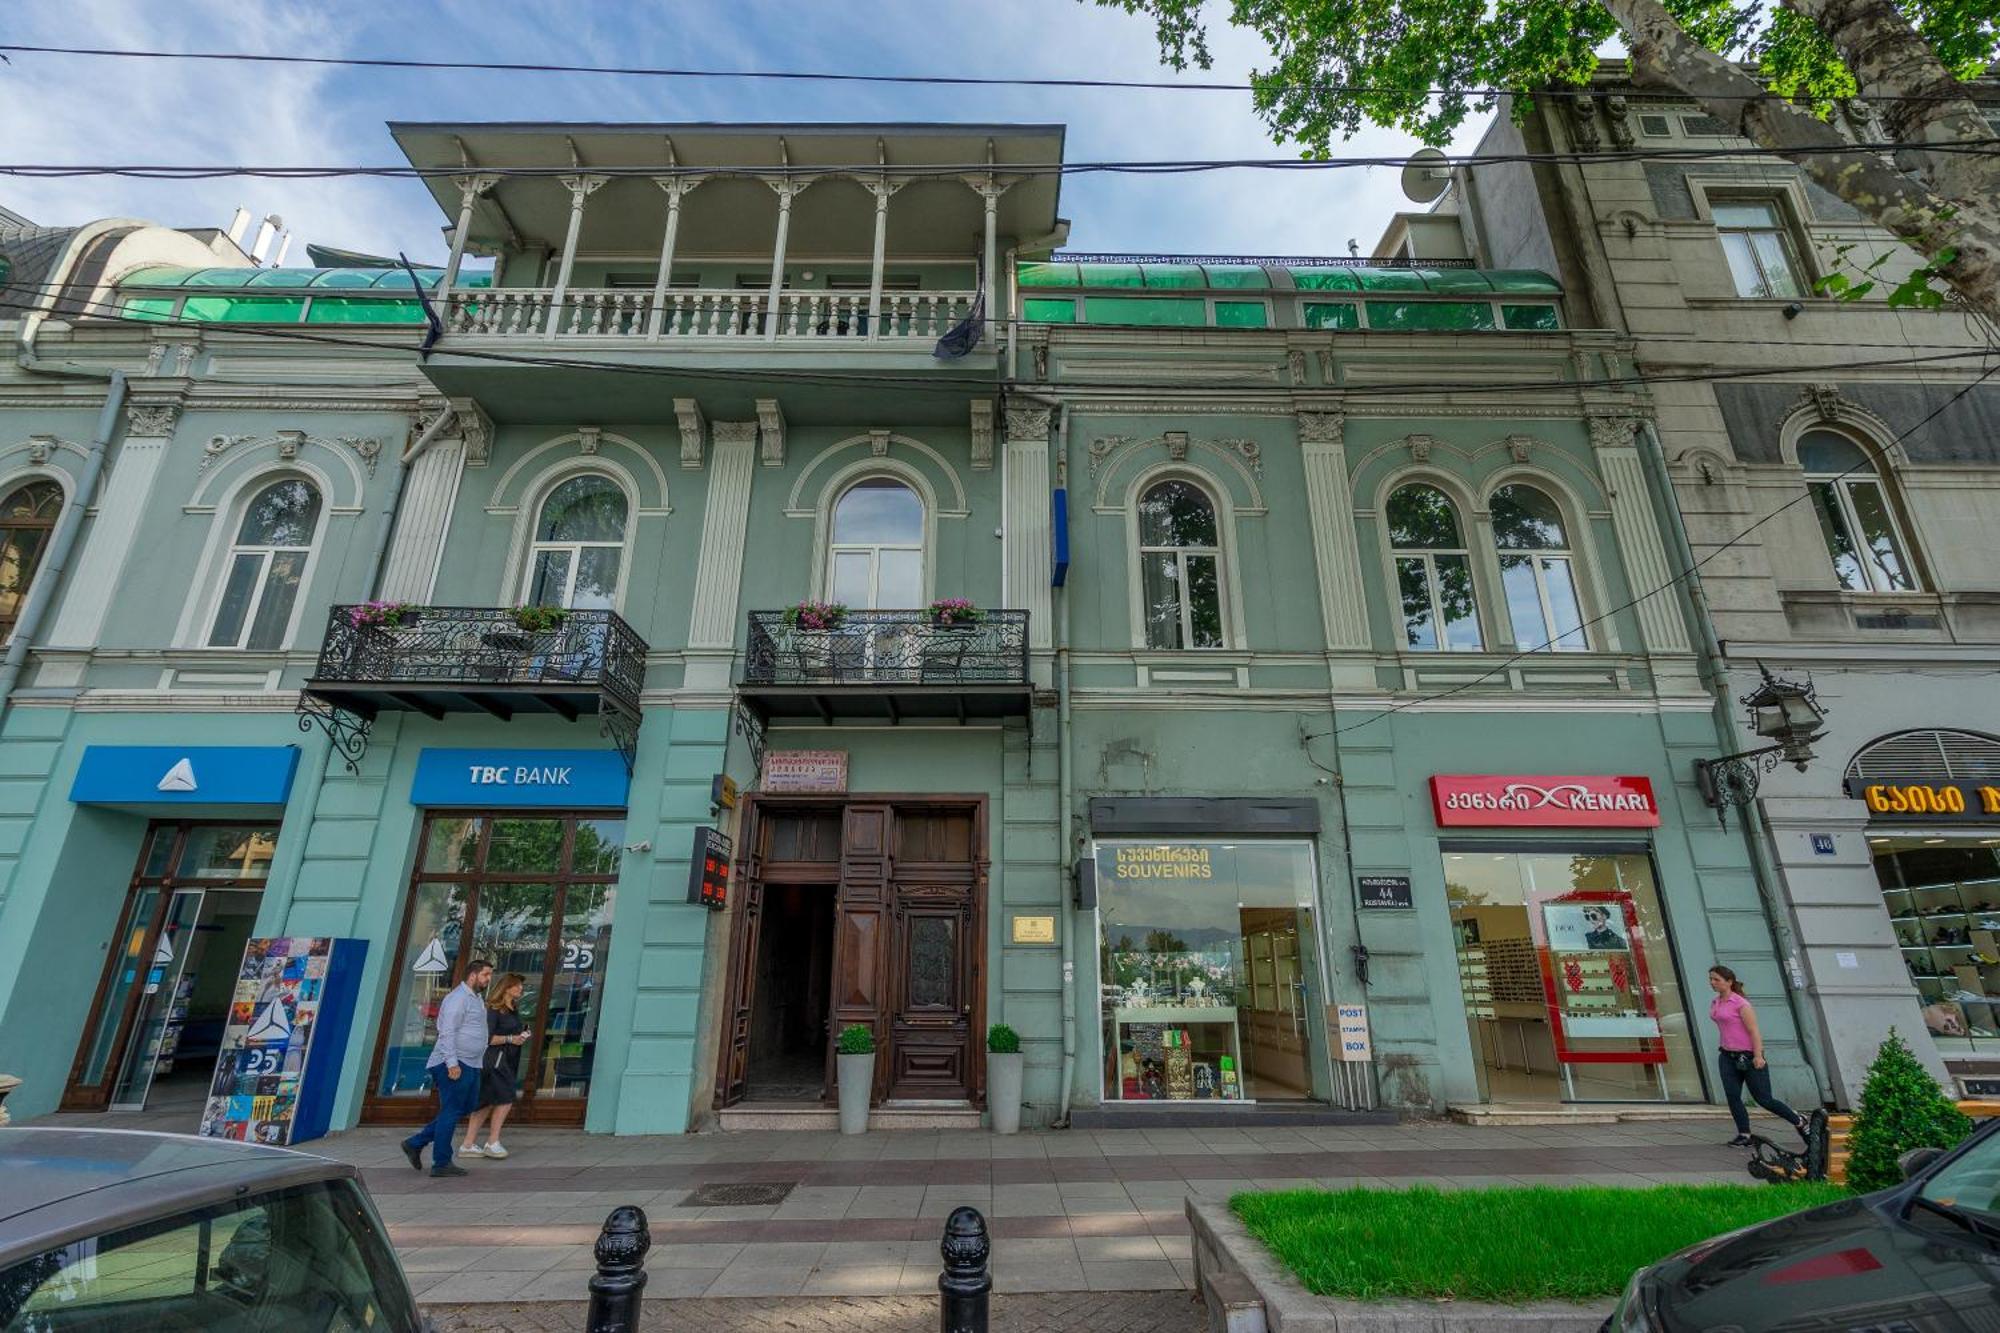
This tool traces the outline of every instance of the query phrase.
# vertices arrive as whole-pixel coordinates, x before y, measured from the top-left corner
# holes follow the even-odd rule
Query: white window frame
[[[1134,492],[1135,550],[1138,578],[1133,587],[1134,604],[1138,609],[1140,645],[1150,652],[1211,652],[1229,648],[1232,637],[1231,604],[1225,536],[1226,511],[1212,487],[1182,473],[1168,473],[1147,478]],[[1175,546],[1147,545],[1136,538],[1138,508],[1152,490],[1175,481],[1195,488],[1209,504],[1217,533],[1217,544],[1204,546]],[[1169,554],[1175,557],[1177,604],[1181,643],[1179,647],[1152,644],[1146,636],[1150,621],[1144,610],[1144,570],[1149,556]],[[1215,560],[1216,618],[1221,642],[1202,646],[1193,645],[1192,618],[1189,596],[1188,557],[1206,557]]]
[[[1590,617],[1585,599],[1582,561],[1571,532],[1575,524],[1561,499],[1537,479],[1510,477],[1495,485],[1487,497],[1487,511],[1490,517],[1493,496],[1505,488],[1522,487],[1536,490],[1555,508],[1566,538],[1563,548],[1502,548],[1495,529],[1493,547],[1500,576],[1500,602],[1508,616],[1516,650],[1561,653],[1591,652]],[[1542,619],[1532,643],[1523,637],[1523,627],[1512,623],[1512,604],[1506,595],[1507,560],[1527,558],[1534,580]],[[1556,559],[1567,562],[1579,629],[1570,634],[1557,635],[1543,561]]]
[[[308,599],[310,582],[332,501],[324,480],[295,471],[256,475],[238,490],[238,499],[227,509],[230,517],[200,641],[201,647],[223,651],[282,652],[292,645],[300,616]],[[292,481],[313,488],[318,498],[318,511],[313,529],[305,546],[280,546],[240,541],[242,529],[256,500],[269,490]],[[246,643],[267,593],[272,560],[280,553],[301,553],[298,591],[277,644],[253,648]],[[240,555],[254,554],[260,557],[254,592],[245,609],[234,643],[216,643],[215,636],[232,572]]]
[[[1716,228],[1718,247],[1731,280],[1728,286],[1734,300],[1754,300],[1789,301],[1811,299],[1818,275],[1815,254],[1801,220],[1809,216],[1802,185],[1797,182],[1773,182],[1767,187],[1746,189],[1744,181],[1690,176],[1686,182],[1701,220]],[[1799,291],[1789,294],[1753,295],[1738,290],[1722,237],[1725,233],[1746,234],[1768,230],[1763,228],[1725,227],[1717,224],[1713,211],[1718,204],[1767,204],[1776,216],[1775,230],[1789,262],[1794,266]],[[1756,263],[1760,276],[1765,272],[1760,258]]]
[[[885,470],[873,470],[845,481],[827,509],[827,536],[821,584],[824,598],[831,600],[834,594],[836,561],[839,554],[865,554],[869,557],[868,602],[866,606],[850,606],[850,610],[922,610],[928,603],[928,591],[931,587],[931,561],[930,544],[932,505],[924,490],[903,475]],[[915,543],[892,543],[842,542],[834,541],[840,505],[857,489],[876,481],[887,481],[907,491],[919,503],[921,515],[921,535]],[[926,599],[916,607],[887,607],[879,605],[881,554],[886,551],[914,551],[918,554],[920,595]]]
[[[1826,431],[1852,444],[1869,461],[1867,470],[1838,473],[1804,471],[1804,479],[1808,489],[1808,504],[1814,506],[1814,524],[1823,546],[1826,538],[1810,494],[1814,484],[1828,484],[1840,522],[1845,525],[1847,538],[1854,549],[1866,586],[1853,589],[1841,584],[1843,591],[1865,594],[1899,595],[1924,592],[1924,585],[1913,552],[1913,547],[1900,517],[1893,487],[1881,469],[1876,451],[1868,442],[1826,423],[1817,423],[1800,432],[1794,451],[1812,431]],[[1850,488],[1858,484],[1873,484],[1879,493],[1890,534],[1911,586],[1906,588],[1889,584],[1884,574],[1870,557]],[[1835,578],[1840,579],[1838,565],[1833,564]],[[1826,553],[1831,565],[1834,557],[1830,550]]]
[[[611,473],[596,469],[578,469],[550,480],[533,507],[527,533],[528,542],[519,585],[518,601],[526,605],[533,594],[536,569],[541,553],[566,552],[569,558],[561,600],[555,604],[567,609],[572,608],[577,575],[580,568],[582,552],[588,549],[616,549],[619,553],[618,575],[611,601],[611,609],[622,607],[630,564],[630,551],[635,511],[631,490]],[[537,538],[547,506],[563,486],[572,481],[587,477],[596,477],[609,483],[626,502],[622,538],[616,542],[581,542],[545,541]]]
[[[1472,511],[1465,498],[1430,474],[1406,474],[1392,479],[1381,493],[1382,540],[1388,556],[1388,585],[1398,652],[1431,655],[1467,654],[1488,651],[1489,625],[1482,608],[1487,599],[1481,586],[1480,561],[1465,538]],[[1388,508],[1400,490],[1417,485],[1438,491],[1453,508],[1461,543],[1458,547],[1398,547],[1394,540]],[[1463,557],[1472,594],[1472,621],[1481,642],[1463,647],[1450,645],[1440,597],[1436,559],[1439,555]],[[1434,648],[1410,644],[1402,606],[1400,561],[1417,558],[1423,562],[1427,596],[1438,643]]]

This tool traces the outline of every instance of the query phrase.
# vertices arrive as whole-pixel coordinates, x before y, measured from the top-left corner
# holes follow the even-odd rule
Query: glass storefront
[[[1551,846],[1446,845],[1443,860],[1458,966],[1482,1101],[1578,1101],[1701,1100],[1705,1094],[1650,857],[1642,851],[1602,851]]]
[[[1870,851],[1884,901],[1904,962],[1919,993],[1923,1018],[1942,1055],[2000,1055],[2000,837],[1969,834],[1870,835]]]
[[[429,1091],[424,1067],[434,1041],[437,1007],[474,957],[493,963],[496,977],[517,972],[526,984],[518,1006],[531,1035],[520,1064],[522,1101],[527,1105],[572,1102],[579,1111],[590,1090],[624,822],[618,817],[505,813],[438,813],[428,817],[398,952],[371,1103],[422,1099]]]
[[[1099,840],[1095,845],[1099,905],[1103,1096],[1107,1102],[1325,1100],[1329,1086],[1327,1031],[1315,915],[1317,877],[1310,841],[1245,839],[1230,841]]]

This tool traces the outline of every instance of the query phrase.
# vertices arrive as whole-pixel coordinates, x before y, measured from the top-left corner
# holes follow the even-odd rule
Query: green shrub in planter
[[[524,605],[510,609],[510,615],[517,628],[526,633],[546,633],[560,628],[566,623],[569,613],[567,609],[561,607],[538,605]]]
[[[1008,1054],[1020,1052],[1020,1040],[1017,1032],[1007,1024],[996,1024],[989,1027],[988,1042],[988,1052],[998,1054]]]
[[[838,1035],[837,1053],[844,1055],[857,1055],[874,1053],[875,1045],[872,1029],[862,1024],[852,1024],[843,1029]]]
[[[1972,1131],[1972,1123],[1918,1060],[1892,1027],[1869,1069],[1849,1139],[1848,1185],[1860,1193],[1896,1185],[1903,1178],[1896,1160],[1909,1150],[1922,1147],[1951,1148]]]

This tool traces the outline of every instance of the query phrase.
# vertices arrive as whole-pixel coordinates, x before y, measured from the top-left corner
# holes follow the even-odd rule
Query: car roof
[[[289,1150],[223,1140],[140,1131],[25,1127],[0,1129],[0,1236],[0,1268],[75,1238],[104,1233],[242,1194],[358,1175],[353,1166]]]

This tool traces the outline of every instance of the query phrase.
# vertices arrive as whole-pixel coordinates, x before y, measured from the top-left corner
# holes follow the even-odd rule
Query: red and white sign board
[[[764,756],[761,787],[765,793],[825,794],[844,794],[847,789],[847,752],[826,750],[769,750]]]
[[[1650,779],[1635,775],[1434,775],[1430,780],[1436,823],[1441,827],[1537,827],[1624,828],[1657,827],[1662,822]]]

